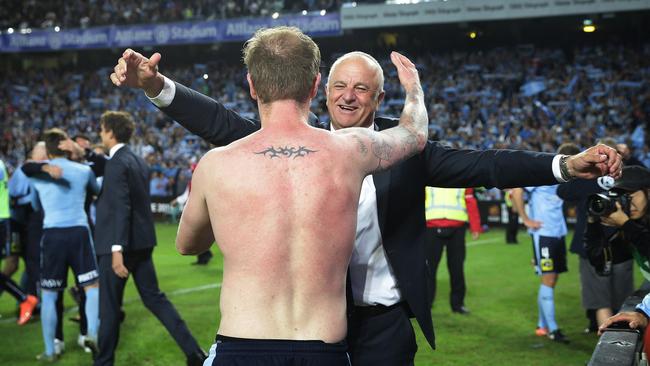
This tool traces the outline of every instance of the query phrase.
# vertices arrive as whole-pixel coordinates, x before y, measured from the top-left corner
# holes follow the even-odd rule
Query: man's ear
[[[314,80],[314,83],[310,91],[310,99],[313,99],[317,94],[321,79],[321,73],[319,72]]]
[[[250,73],[247,73],[247,79],[249,86],[249,92],[252,99],[256,100],[258,99],[256,91],[251,77]]]

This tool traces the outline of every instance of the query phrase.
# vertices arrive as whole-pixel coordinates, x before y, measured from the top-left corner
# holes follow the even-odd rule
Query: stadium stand
[[[645,117],[650,115],[650,43],[636,48],[608,44],[597,47],[577,47],[568,54],[559,49],[538,48],[531,46],[499,48],[478,52],[456,52],[418,55],[430,115],[431,137],[458,147],[479,148],[517,148],[553,152],[562,141],[573,140],[583,147],[604,136],[610,136],[633,147],[634,155],[645,164],[650,164],[650,151],[644,143],[647,129]],[[0,112],[0,119],[6,126],[0,139],[0,156],[13,168],[21,162],[42,130],[63,123],[72,136],[79,133],[96,136],[98,116],[106,109],[124,109],[132,111],[140,122],[133,146],[156,170],[173,177],[178,167],[186,169],[188,160],[205,152],[210,147],[162,115],[142,93],[114,88],[108,78],[110,69],[102,68],[93,72],[30,71],[26,74],[8,74],[0,84],[0,96],[5,102]],[[207,95],[216,97],[227,106],[250,118],[256,118],[256,112],[248,94],[244,70],[241,66],[215,63],[210,65],[197,64],[165,71],[170,77]],[[387,59],[381,59],[387,73],[386,96],[380,114],[396,116],[403,102],[399,85]],[[329,121],[322,89],[313,110],[323,121]],[[205,80],[203,75],[217,76]]]
[[[52,28],[56,26],[64,28],[83,28],[115,24],[132,24],[208,20],[243,17],[262,17],[269,16],[275,12],[294,13],[305,11],[325,10],[329,11],[340,9],[341,0],[252,0],[238,1],[232,0],[222,1],[216,0],[170,1],[140,1],[112,0],[40,1],[31,0],[19,2],[8,2],[0,8],[0,29]]]

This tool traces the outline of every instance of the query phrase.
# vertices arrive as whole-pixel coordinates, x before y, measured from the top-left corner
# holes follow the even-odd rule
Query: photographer
[[[648,197],[650,185],[650,170],[637,166],[623,167],[623,175],[615,184],[613,188],[605,194],[590,196],[588,203],[589,216],[584,238],[585,248],[590,262],[594,267],[597,273],[601,275],[610,275],[616,272],[616,268],[619,264],[624,263],[632,256],[637,261],[646,280],[650,280],[650,268],[648,261],[650,254],[650,214],[648,208]],[[613,290],[620,290],[618,282],[612,284]],[[632,289],[630,285],[627,290],[631,293]],[[624,283],[632,282],[631,278]]]

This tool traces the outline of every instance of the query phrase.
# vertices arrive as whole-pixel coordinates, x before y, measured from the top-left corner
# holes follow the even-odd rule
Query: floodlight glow
[[[583,32],[587,33],[591,33],[596,31],[596,27],[593,25],[587,25],[583,27]]]
[[[279,17],[279,13],[278,12],[274,12],[272,15],[273,20],[274,19],[277,19]]]

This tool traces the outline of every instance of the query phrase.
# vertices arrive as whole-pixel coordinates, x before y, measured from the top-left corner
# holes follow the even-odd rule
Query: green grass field
[[[482,235],[478,241],[468,240],[466,271],[468,291],[465,303],[472,312],[469,316],[452,314],[448,304],[448,280],[446,264],[442,263],[439,271],[438,300],[432,310],[437,341],[437,351],[432,351],[416,325],[419,351],[416,358],[416,365],[586,365],[597,341],[597,336],[581,334],[587,322],[580,304],[579,284],[576,255],[569,255],[569,272],[561,276],[556,290],[557,318],[559,325],[571,340],[569,345],[557,344],[534,335],[537,317],[536,298],[540,280],[534,275],[530,262],[532,251],[529,237],[521,230],[519,234],[519,245],[505,245],[503,230],[496,229]],[[182,257],[174,249],[175,225],[159,224],[157,228],[159,244],[154,253],[156,267],[160,286],[176,307],[201,345],[207,350],[213,341],[218,320],[219,284],[222,278],[222,260],[218,254],[208,266],[191,266],[196,257]],[[121,336],[116,358],[116,365],[184,365],[185,357],[159,322],[142,304],[133,284],[130,280],[126,290],[124,308],[127,315],[121,329]],[[18,366],[36,364],[35,355],[43,351],[40,322],[36,319],[21,328],[15,324],[15,301],[4,293],[0,299],[0,365]],[[68,309],[64,323],[67,350],[58,365],[91,365],[90,355],[83,352],[76,344],[78,326],[67,319],[74,314],[74,302],[66,293],[65,304]]]

